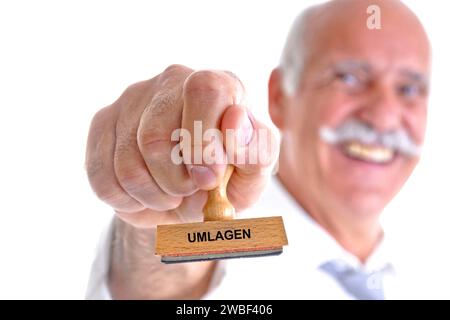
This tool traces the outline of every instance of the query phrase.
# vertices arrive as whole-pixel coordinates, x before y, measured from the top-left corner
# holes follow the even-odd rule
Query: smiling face
[[[305,200],[304,206],[320,206],[359,215],[371,215],[380,213],[409,177],[419,159],[377,143],[365,143],[355,140],[334,144],[327,143],[319,136],[320,129],[324,127],[336,129],[350,120],[364,124],[380,134],[402,130],[418,145],[423,143],[426,123],[429,65],[430,55],[427,37],[416,17],[400,3],[395,1],[378,1],[381,8],[381,29],[369,30],[366,25],[366,8],[375,1],[344,1],[331,1],[309,15],[309,29],[303,45],[306,49],[299,88],[294,95],[279,97],[274,87],[279,83],[272,77],[270,85],[270,109],[272,117],[283,133],[283,143],[280,161],[280,171],[289,169],[290,175],[298,185],[294,187]]]

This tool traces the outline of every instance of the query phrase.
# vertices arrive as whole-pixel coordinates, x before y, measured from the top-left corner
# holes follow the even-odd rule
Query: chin
[[[357,217],[366,218],[377,218],[382,212],[387,205],[393,197],[393,195],[386,195],[378,192],[358,191],[342,194],[337,195],[344,210],[353,216]]]

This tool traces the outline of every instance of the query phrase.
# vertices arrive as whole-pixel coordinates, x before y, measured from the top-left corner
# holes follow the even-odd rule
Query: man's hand
[[[194,136],[193,127],[196,120],[202,121],[203,130],[210,128],[220,128],[225,135],[225,130],[243,128],[242,132],[247,134],[247,146],[257,143],[258,129],[263,129],[272,134],[269,129],[251,117],[245,107],[241,104],[244,94],[242,84],[232,73],[216,71],[194,71],[183,66],[175,65],[168,68],[155,78],[130,86],[116,102],[98,112],[92,121],[88,142],[86,160],[87,173],[92,187],[98,197],[114,208],[120,218],[136,227],[147,228],[162,224],[201,220],[202,207],[206,199],[206,190],[212,189],[221,179],[225,169],[225,164],[207,165],[176,165],[171,160],[171,152],[177,141],[171,141],[172,132],[178,128],[185,128]],[[271,159],[263,164],[237,164],[229,183],[227,193],[230,200],[238,211],[247,207],[254,203],[266,182],[270,168],[277,155],[277,147],[266,148],[265,159]]]
[[[269,176],[272,165],[276,159],[278,148],[276,144],[270,143],[260,147],[258,136],[265,130],[265,141],[276,141],[272,131],[250,115],[243,101],[244,89],[238,78],[231,73],[222,71],[194,71],[184,66],[173,65],[154,78],[130,86],[115,103],[99,111],[92,120],[87,146],[86,167],[90,183],[97,196],[114,209],[122,224],[115,230],[122,230],[117,237],[121,239],[127,234],[134,238],[145,229],[154,229],[156,225],[183,222],[202,221],[202,208],[206,200],[207,191],[218,185],[225,171],[226,164],[175,164],[170,157],[177,141],[171,141],[172,134],[176,129],[185,128],[194,138],[194,121],[201,121],[203,130],[216,127],[225,135],[226,129],[234,129],[242,135],[243,146],[230,150],[222,146],[234,160],[241,151],[246,155],[246,163],[234,163],[235,170],[228,184],[227,195],[237,211],[247,208],[257,200]],[[256,151],[260,154],[257,163],[248,164],[248,154]],[[147,254],[152,255],[148,248],[142,248]],[[121,252],[122,258],[128,252]],[[170,267],[161,265],[161,269]],[[147,257],[151,262],[154,257]]]

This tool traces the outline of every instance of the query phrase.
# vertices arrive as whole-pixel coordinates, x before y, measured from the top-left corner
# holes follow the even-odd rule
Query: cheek
[[[406,110],[404,117],[405,127],[411,134],[413,139],[420,144],[423,144],[425,136],[427,120],[427,109],[425,107],[415,110]]]
[[[341,123],[354,112],[355,109],[353,101],[349,101],[338,94],[325,92],[318,92],[314,94],[304,94],[301,99],[292,104],[286,119],[292,140],[292,146],[289,147],[291,153],[297,163],[301,164],[298,169],[303,178],[307,177],[310,182],[310,186],[317,184],[318,186],[329,185],[327,181],[333,177],[333,157],[327,144],[323,143],[320,139],[319,132],[320,127],[324,125],[335,127]]]
[[[333,158],[330,152],[329,145],[322,141],[319,136],[319,131],[321,126],[327,126],[335,128],[351,117],[357,112],[359,103],[353,99],[349,99],[348,97],[338,93],[325,93],[318,96],[310,118],[308,130],[314,133],[314,147],[316,151],[318,164],[321,168],[321,171],[326,173],[332,170]]]
[[[314,109],[316,116],[317,131],[320,126],[326,125],[334,128],[341,124],[344,121],[349,118],[358,111],[359,106],[363,105],[357,97],[350,96],[338,90],[325,90],[318,92],[315,98],[315,105]]]

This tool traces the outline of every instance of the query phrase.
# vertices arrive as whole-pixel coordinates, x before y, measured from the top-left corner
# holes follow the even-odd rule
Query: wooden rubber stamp
[[[263,218],[241,219],[234,220],[235,212],[234,208],[227,198],[226,191],[228,181],[233,171],[233,166],[228,164],[223,180],[218,187],[208,192],[208,198],[203,210],[204,222],[169,225],[158,225],[156,235],[156,247],[155,254],[161,256],[162,263],[174,263],[219,259],[275,255],[281,254],[284,246],[288,243],[282,218],[281,216]]]

